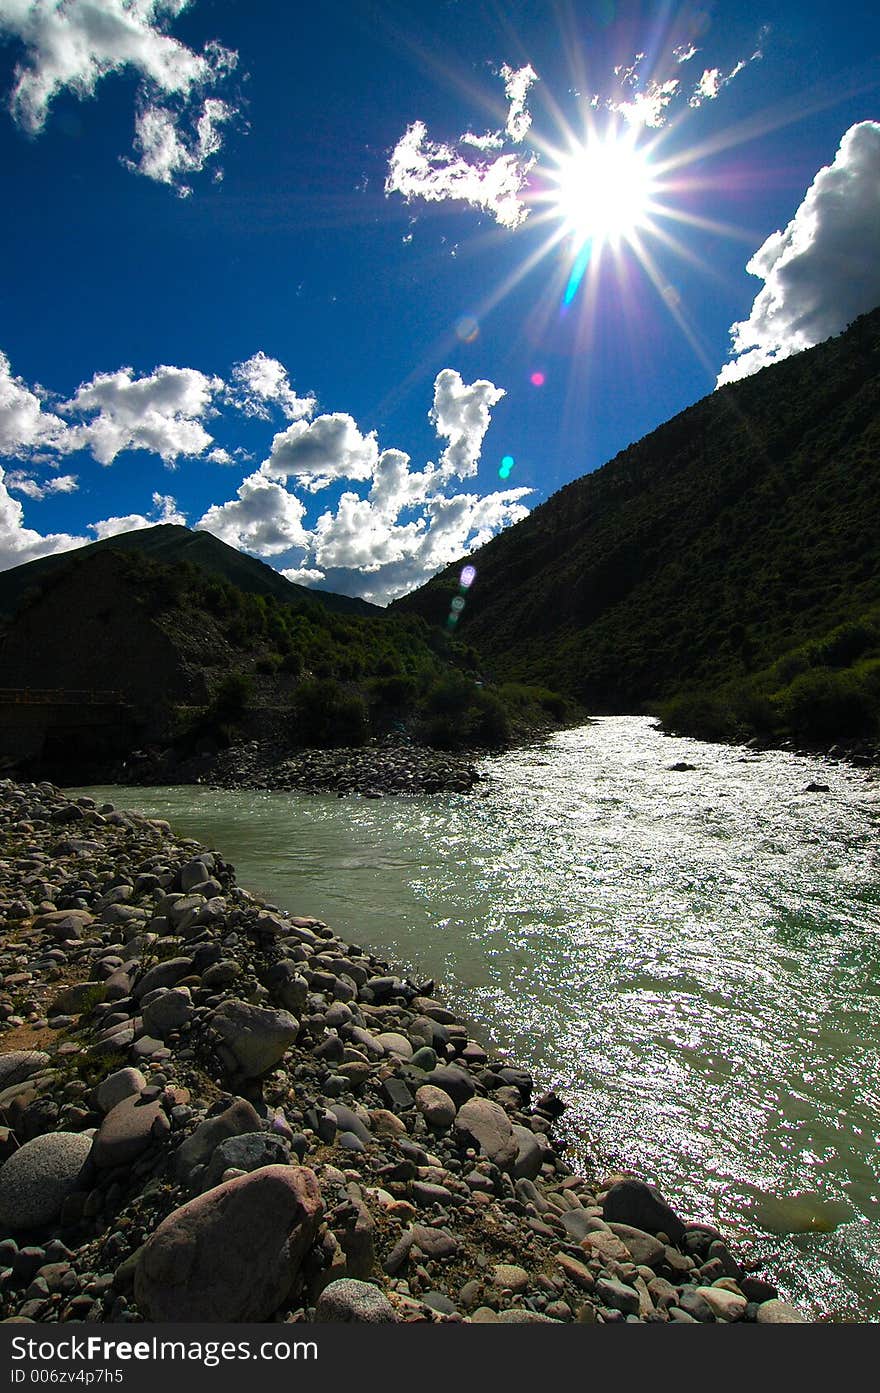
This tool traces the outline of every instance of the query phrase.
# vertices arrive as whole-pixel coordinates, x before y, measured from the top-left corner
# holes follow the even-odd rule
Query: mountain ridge
[[[231,546],[207,531],[190,529],[177,524],[165,523],[116,535],[71,550],[36,559],[0,573],[0,613],[11,618],[27,591],[85,556],[108,550],[139,552],[156,561],[171,564],[187,561],[213,576],[231,583],[246,593],[270,595],[289,603],[309,605],[318,604],[335,613],[381,615],[381,608],[361,599],[308,588],[290,581],[265,563]]]
[[[715,392],[681,413],[592,473],[570,483],[519,522],[390,607],[445,624],[465,559],[477,569],[456,632],[475,647],[495,679],[546,683],[577,698],[594,713],[654,709],[692,692],[719,692],[731,683],[748,683],[787,655],[854,623],[868,626],[860,658],[880,647],[880,547],[876,525],[876,461],[880,452],[880,309],[858,319],[844,334]]]

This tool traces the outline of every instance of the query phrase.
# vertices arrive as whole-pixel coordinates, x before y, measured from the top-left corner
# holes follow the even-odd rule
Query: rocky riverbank
[[[38,1322],[171,1320],[552,1323],[802,1321],[764,1276],[746,1268],[717,1230],[684,1221],[656,1190],[629,1176],[573,1175],[553,1130],[565,1104],[554,1092],[538,1095],[529,1074],[485,1050],[435,995],[433,982],[411,982],[316,919],[287,915],[236,886],[233,870],[215,853],[173,835],[167,823],[65,797],[53,785],[5,783],[0,793],[0,1317]]]
[[[469,792],[481,778],[471,756],[429,748],[411,741],[390,739],[358,747],[294,750],[269,740],[253,740],[216,753],[197,756],[181,761],[170,751],[139,752],[106,774],[109,782],[149,785],[201,783],[224,789],[260,788],[275,791],[351,794],[373,797],[401,794],[431,794],[441,792]],[[103,776],[86,782],[104,782]]]

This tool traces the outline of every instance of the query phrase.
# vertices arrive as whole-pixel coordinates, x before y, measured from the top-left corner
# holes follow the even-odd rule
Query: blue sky
[[[880,301],[880,18],[873,4],[735,3],[484,3],[480,0],[282,4],[275,0],[0,0],[0,171],[4,207],[0,298],[0,567],[166,518],[204,527],[302,581],[385,601],[413,586],[715,387],[828,336]]]

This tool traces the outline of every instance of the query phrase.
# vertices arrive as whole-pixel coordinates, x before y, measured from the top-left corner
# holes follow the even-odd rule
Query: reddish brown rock
[[[165,1136],[170,1130],[170,1123],[160,1101],[142,1101],[139,1095],[133,1095],[116,1104],[106,1116],[94,1139],[91,1159],[98,1168],[108,1168],[133,1161],[155,1140]]]
[[[304,1256],[314,1242],[323,1209],[317,1179],[311,1168],[273,1164],[227,1182],[195,1198],[168,1216],[144,1246],[136,1267],[134,1290],[136,1302],[148,1320],[182,1322],[256,1322],[268,1320],[290,1294]]]

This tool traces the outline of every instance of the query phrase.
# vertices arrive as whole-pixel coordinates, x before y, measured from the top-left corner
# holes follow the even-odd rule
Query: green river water
[[[880,781],[874,773],[781,752],[752,755],[739,749],[661,736],[647,717],[606,718],[482,763],[487,779],[474,794],[373,800],[190,787],[77,790],[169,820],[176,831],[215,847],[236,866],[239,883],[294,913],[313,915],[413,975],[436,977],[439,993],[487,1040],[559,1090],[569,1105],[562,1130],[575,1158],[631,1169],[657,1183],[685,1217],[718,1223],[752,1256],[762,1257],[783,1293],[825,1319],[878,1321],[880,1314]],[[811,780],[830,785],[828,794],[804,792]],[[697,768],[672,773],[680,760]]]

